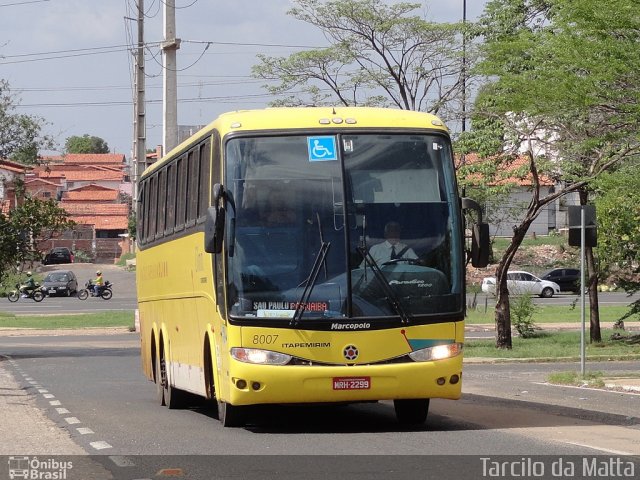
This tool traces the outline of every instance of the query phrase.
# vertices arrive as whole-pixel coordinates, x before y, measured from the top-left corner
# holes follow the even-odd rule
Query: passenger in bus
[[[400,259],[409,260],[418,258],[413,249],[400,241],[401,227],[398,222],[393,221],[386,223],[384,230],[385,241],[372,246],[368,251],[378,265],[383,265],[384,263]]]
[[[287,201],[286,196],[286,192],[276,190],[272,192],[267,201],[267,208],[265,213],[264,222],[267,226],[282,226],[294,224],[296,220],[296,214]]]

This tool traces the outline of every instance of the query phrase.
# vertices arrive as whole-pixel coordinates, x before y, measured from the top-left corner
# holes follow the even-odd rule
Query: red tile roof
[[[496,185],[532,186],[532,177],[528,169],[529,160],[526,156],[522,155],[509,162],[496,157],[488,158],[480,158],[476,153],[466,154],[464,160],[465,166],[472,166],[489,162],[497,167],[494,179],[495,180],[489,184]],[[540,185],[548,186],[556,185],[552,178],[540,173],[539,178]],[[461,167],[461,156],[455,156],[456,169]],[[480,174],[470,174],[472,178],[478,177],[480,180]],[[526,171],[526,175],[522,174]]]
[[[25,181],[25,186],[28,187],[38,184],[42,184],[51,185],[57,187],[61,185],[57,182],[54,182],[47,179],[41,178],[34,178],[29,180]]]
[[[129,204],[105,203],[91,203],[67,202],[63,200],[60,204],[60,207],[65,209],[70,215],[106,216],[121,215],[128,218],[129,210]]]
[[[118,199],[118,191],[114,190],[112,191],[86,192],[73,192],[71,191],[63,193],[62,200],[66,202],[105,202],[114,201]]]
[[[86,165],[109,164],[118,164],[120,165],[125,163],[125,158],[124,154],[110,153],[108,154],[67,154],[59,156],[46,156],[42,157],[42,162],[61,163],[68,165]]]
[[[24,165],[13,161],[5,160],[0,159],[0,169],[17,173],[25,173],[29,170],[33,169],[33,167]]]
[[[127,230],[128,226],[128,218],[120,216],[72,216],[68,217],[78,224],[94,225],[96,230]]]
[[[86,170],[68,170],[63,174],[67,181],[115,181],[122,182],[124,178],[123,172],[121,171],[85,169]]]

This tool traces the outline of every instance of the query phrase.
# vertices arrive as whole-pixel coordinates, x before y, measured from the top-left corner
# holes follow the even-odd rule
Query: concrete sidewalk
[[[36,405],[36,397],[39,385],[30,385],[28,378],[11,359],[0,357],[0,424],[2,428],[2,440],[0,440],[0,455],[87,455],[85,451],[74,442],[67,431],[62,429],[46,416],[42,410]]]

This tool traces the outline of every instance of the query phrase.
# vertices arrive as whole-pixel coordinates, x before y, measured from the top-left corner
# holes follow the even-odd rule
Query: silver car
[[[530,294],[537,295],[544,298],[550,298],[554,295],[560,293],[560,287],[557,283],[541,279],[528,272],[522,271],[511,271],[507,273],[507,286],[509,293],[515,295]],[[482,286],[482,292],[495,295],[496,291],[496,277],[488,277],[483,279]]]

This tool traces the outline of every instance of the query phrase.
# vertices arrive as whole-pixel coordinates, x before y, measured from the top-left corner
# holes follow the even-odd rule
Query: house
[[[42,164],[34,168],[25,181],[25,188],[28,194],[42,199],[53,198],[59,201],[59,206],[69,213],[69,218],[77,223],[77,227],[40,247],[44,250],[57,246],[66,246],[75,251],[81,250],[90,257],[101,261],[117,259],[124,253],[131,251],[132,245],[128,238],[128,224],[131,206],[131,196],[132,186],[124,154],[108,154],[71,154],[43,157]]]
[[[5,213],[16,206],[18,202],[18,198],[16,196],[16,185],[24,180],[26,174],[32,167],[26,166],[16,162],[0,159],[0,207],[3,213]]]
[[[494,201],[488,200],[484,203],[485,221],[489,222],[490,236],[513,236],[513,226],[519,224],[531,200],[533,181],[531,175],[528,171],[528,157],[520,155],[507,165],[501,163],[501,171],[494,182],[495,186],[503,185],[510,187],[507,197],[498,198]],[[567,227],[566,203],[561,200],[548,203],[531,225],[527,233],[531,235],[546,235],[550,233]],[[548,176],[543,175],[539,177],[540,187],[540,196],[544,197],[555,192],[557,185],[555,181]],[[481,159],[475,154],[467,154],[464,158],[465,165],[473,165],[482,162],[493,162],[493,159]],[[456,164],[460,167],[461,158],[456,158]]]

